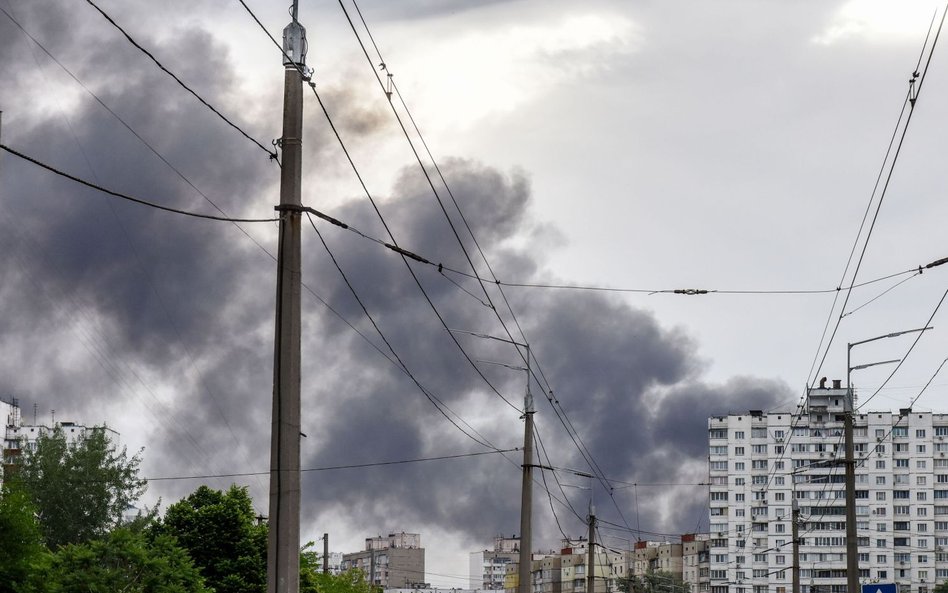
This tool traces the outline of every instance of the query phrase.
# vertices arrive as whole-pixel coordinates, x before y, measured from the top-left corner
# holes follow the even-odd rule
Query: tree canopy
[[[257,593],[266,589],[266,562],[268,527],[264,524],[257,525],[251,499],[246,489],[235,486],[224,492],[201,486],[191,495],[168,508],[163,519],[153,526],[154,533],[173,536],[189,554],[201,571],[208,586],[218,593]]]
[[[42,542],[42,535],[35,517],[35,509],[27,493],[13,480],[8,480],[0,493],[0,534],[3,534],[0,546],[0,583],[5,583],[13,592],[28,592],[28,582],[31,576],[42,563],[45,558],[46,550]]]
[[[44,590],[53,593],[110,593],[120,591],[127,593],[210,593],[188,554],[176,544],[173,538],[161,535],[149,537],[143,532],[122,527],[115,529],[105,537],[82,544],[67,545],[61,548],[52,556],[51,565],[44,579]]]
[[[45,544],[53,550],[65,545],[80,543],[102,536],[121,522],[124,512],[145,492],[146,482],[138,477],[140,453],[128,458],[126,448],[119,449],[109,440],[105,427],[96,427],[70,445],[61,428],[57,427],[53,433],[40,436],[34,449],[27,452],[15,475],[36,508],[40,527]]]

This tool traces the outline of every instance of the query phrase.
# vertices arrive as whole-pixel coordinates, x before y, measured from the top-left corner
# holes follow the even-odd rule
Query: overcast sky
[[[398,89],[436,158],[452,195],[429,165],[435,188],[479,274],[492,279],[477,246],[502,282],[661,290],[831,290],[823,294],[653,294],[490,286],[418,263],[408,264],[377,244],[316,219],[316,227],[372,318],[419,384],[446,408],[443,415],[397,364],[310,226],[304,226],[303,467],[311,468],[489,451],[475,439],[505,449],[521,445],[524,372],[480,364],[483,380],[449,337],[433,308],[449,327],[503,337],[504,327],[529,342],[543,383],[534,382],[537,427],[552,466],[590,471],[547,399],[550,391],[615,490],[592,486],[600,517],[641,531],[602,530],[609,545],[706,528],[706,474],[707,416],[754,409],[793,411],[809,380],[846,377],[846,343],[925,324],[948,285],[945,267],[891,278],[854,291],[822,369],[813,370],[825,324],[841,316],[833,289],[853,281],[842,277],[936,8],[936,2],[722,0],[717,2],[366,0],[359,5]],[[269,442],[276,226],[270,223],[236,225],[183,217],[116,200],[2,153],[0,164],[0,395],[19,398],[27,421],[56,419],[114,426],[130,449],[144,448],[143,474],[151,478],[267,471]],[[155,66],[85,1],[0,0],[0,6],[85,86],[81,86],[5,16],[0,15],[2,143],[87,180],[176,208],[245,217],[272,217],[279,190],[279,170],[261,149],[218,118]],[[369,65],[337,1],[302,1],[314,83],[381,212],[381,219],[359,185],[310,90],[304,96],[304,202],[370,235],[398,244],[454,271],[471,269],[373,74],[380,60],[359,24],[373,63]],[[468,553],[519,530],[519,460],[495,453],[463,459],[305,474],[302,513],[305,539],[329,532],[334,551],[355,551],[366,536],[404,530],[423,533],[429,583],[465,587]],[[283,70],[280,54],[237,1],[101,2],[100,6],[182,80],[265,147],[280,135]],[[948,59],[942,39],[934,53],[856,281],[873,280],[948,256],[945,240]],[[546,481],[557,501],[535,488],[537,547],[552,548],[562,531],[580,536],[583,516],[590,492],[585,478],[562,472]],[[907,407],[948,353],[943,312],[867,410]],[[167,505],[205,483],[248,485],[260,512],[266,512],[266,477],[153,480],[147,500]],[[509,345],[458,334],[469,358],[523,364]],[[852,364],[905,357],[912,335],[856,348]],[[277,38],[289,19],[285,3],[246,2]],[[938,376],[914,408],[944,412],[948,378]],[[880,386],[892,367],[878,367],[853,375],[863,400]]]

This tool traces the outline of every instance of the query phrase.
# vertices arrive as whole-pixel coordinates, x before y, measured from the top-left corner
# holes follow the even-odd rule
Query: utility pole
[[[847,503],[846,508],[847,576],[847,591],[851,593],[858,593],[860,589],[859,584],[858,554],[856,521],[855,494],[855,471],[853,425],[853,400],[851,387],[847,386],[847,394],[849,409],[845,411],[844,420],[845,442],[845,490]]]
[[[519,558],[519,568],[518,593],[531,593],[531,576],[532,522],[533,452],[533,416],[535,412],[533,397],[530,390],[531,379],[529,346],[526,346],[527,375],[526,390],[524,401],[524,419],[525,423],[524,434],[522,480],[521,515],[521,536]]]
[[[299,593],[300,511],[300,432],[301,424],[300,385],[301,249],[301,175],[302,87],[306,48],[305,29],[298,21],[298,0],[293,0],[292,21],[283,31],[283,42],[285,78],[281,171],[279,241],[277,268],[274,355],[274,366],[267,572],[267,593]]]
[[[590,499],[588,518],[587,566],[586,567],[587,576],[586,581],[586,593],[595,593],[595,525],[596,521],[595,514],[595,509]]]
[[[329,574],[329,552],[328,533],[324,533],[323,538],[323,574]]]
[[[800,593],[800,583],[799,579],[800,575],[799,564],[799,505],[797,500],[794,495],[792,502],[792,589],[791,593]]]

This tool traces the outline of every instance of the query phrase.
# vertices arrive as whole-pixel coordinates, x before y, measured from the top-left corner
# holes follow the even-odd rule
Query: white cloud
[[[925,30],[939,4],[931,0],[910,0],[899,2],[892,2],[885,0],[850,0],[841,7],[824,31],[813,38],[815,44],[829,45],[853,39],[882,41],[907,37],[917,37]]]
[[[640,37],[634,24],[627,18],[615,15],[586,14],[564,16],[541,24],[512,25],[491,31],[480,30],[457,37],[444,39],[439,46],[418,55],[411,61],[402,65],[402,70],[411,71],[410,80],[423,80],[425,85],[421,93],[413,92],[409,96],[424,96],[424,113],[441,123],[457,125],[462,120],[466,126],[474,125],[483,118],[495,113],[508,113],[552,90],[559,84],[587,77],[608,68],[611,58],[630,53],[636,49]]]

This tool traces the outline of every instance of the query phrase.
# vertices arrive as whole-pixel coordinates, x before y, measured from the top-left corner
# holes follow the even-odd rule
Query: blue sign
[[[862,584],[862,593],[897,593],[897,586],[893,583],[874,583],[870,584]]]

